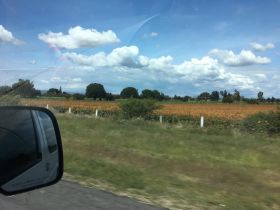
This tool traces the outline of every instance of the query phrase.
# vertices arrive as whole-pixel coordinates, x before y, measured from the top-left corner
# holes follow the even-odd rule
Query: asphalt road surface
[[[92,188],[88,188],[80,185],[79,184],[66,181],[60,181],[60,182],[52,186],[45,188],[26,193],[8,197],[0,195],[0,209],[3,210],[59,210],[63,209],[72,210],[82,209],[93,210],[158,210],[162,209],[138,202],[138,201],[125,197],[115,195],[111,193],[96,189]]]

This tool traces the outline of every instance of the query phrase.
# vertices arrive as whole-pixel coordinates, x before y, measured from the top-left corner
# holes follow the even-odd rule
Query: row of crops
[[[265,104],[261,105],[257,104],[224,104],[220,103],[214,104],[202,104],[174,103],[170,104],[166,103],[167,104],[162,104],[161,108],[154,113],[156,117],[160,115],[167,116],[175,116],[186,117],[190,116],[195,117],[205,116],[206,117],[226,119],[232,120],[234,119],[239,120],[255,114],[259,112],[274,111],[278,107],[275,105],[269,105]],[[118,113],[119,107],[118,102],[96,101],[88,101],[66,100],[42,99],[24,99],[20,102],[24,105],[35,106],[51,107],[61,112],[68,112],[70,107],[72,113],[76,113],[93,114],[97,109],[101,115],[112,114]]]

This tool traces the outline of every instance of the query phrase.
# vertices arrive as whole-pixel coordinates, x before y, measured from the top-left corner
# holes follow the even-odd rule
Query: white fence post
[[[49,109],[49,105],[47,103],[46,108]]]
[[[98,109],[96,109],[95,114],[95,118],[98,118]]]
[[[72,110],[70,106],[68,111],[70,115],[72,112]]]
[[[161,114],[159,118],[160,123],[163,123],[163,116]]]
[[[205,117],[201,116],[200,123],[200,127],[203,128],[204,126],[204,118]]]

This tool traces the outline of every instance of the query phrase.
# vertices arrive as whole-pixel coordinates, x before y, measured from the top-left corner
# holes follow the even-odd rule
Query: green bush
[[[72,98],[75,100],[84,100],[85,99],[85,95],[77,93],[76,93],[72,95]]]
[[[247,131],[251,132],[262,133],[275,134],[279,134],[280,132],[280,109],[277,110],[279,111],[273,112],[268,112],[258,113],[247,118],[243,121],[243,126]]]
[[[153,100],[130,99],[123,101],[120,103],[120,107],[124,117],[129,118],[138,117],[145,118],[145,119],[155,111],[155,110],[160,108],[160,106]]]
[[[20,102],[20,96],[3,95],[5,96],[1,96],[0,99],[0,106],[16,105],[18,105]]]

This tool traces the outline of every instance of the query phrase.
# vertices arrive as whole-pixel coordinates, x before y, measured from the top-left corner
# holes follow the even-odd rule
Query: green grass
[[[280,138],[245,134],[235,130],[229,131],[222,130],[193,128],[185,125],[160,125],[159,123],[136,120],[127,121],[123,120],[99,119],[76,115],[57,115],[61,129],[65,156],[65,171],[74,179],[90,185],[96,185],[109,190],[152,202],[152,203],[174,209],[280,209]]]

